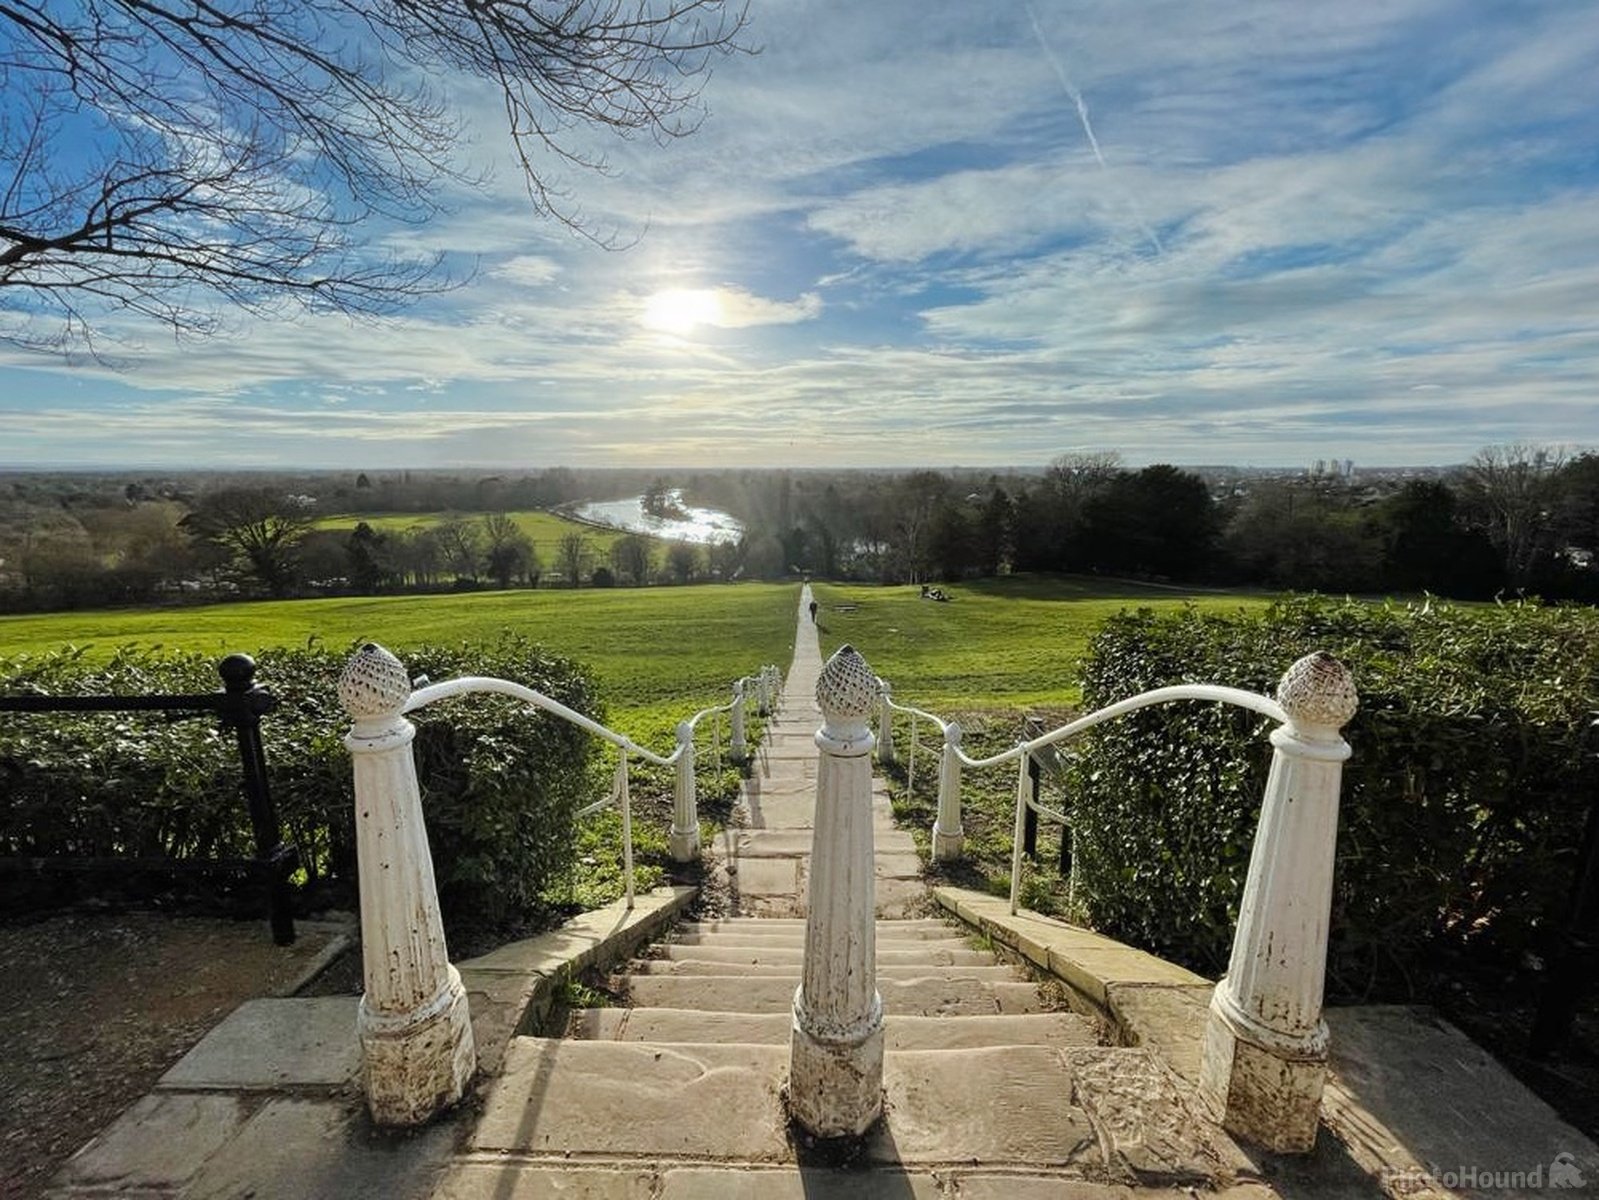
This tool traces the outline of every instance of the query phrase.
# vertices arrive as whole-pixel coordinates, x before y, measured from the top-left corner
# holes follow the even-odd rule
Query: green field
[[[543,565],[548,568],[555,564],[557,543],[566,535],[575,532],[588,538],[595,554],[602,558],[624,533],[571,520],[543,510],[517,510],[506,513],[532,541]],[[357,513],[325,517],[316,521],[315,528],[328,531],[354,530],[358,523],[365,522],[376,531],[391,533],[434,526],[453,517],[471,520],[483,515],[478,513]]]
[[[1129,608],[1171,609],[1187,605],[1227,611],[1267,604],[1268,596],[1221,593],[1190,593],[1158,586],[1083,577],[1019,575],[939,587],[952,599],[945,603],[922,599],[919,587],[815,584],[824,655],[848,641],[861,651],[875,671],[892,684],[896,701],[935,711],[1002,706],[1069,705],[1080,700],[1079,670],[1090,639],[1108,615]]]
[[[309,643],[341,647],[368,640],[380,642],[403,657],[406,646],[492,637],[505,629],[517,632],[592,667],[616,721],[649,716],[652,727],[666,716],[722,701],[732,680],[770,662],[786,668],[791,655],[798,590],[794,585],[745,583],[633,589],[522,590],[451,595],[246,602],[187,608],[123,610],[0,617],[0,656],[43,652],[68,644],[92,647],[91,655],[108,655],[119,645],[134,643],[215,654]]]

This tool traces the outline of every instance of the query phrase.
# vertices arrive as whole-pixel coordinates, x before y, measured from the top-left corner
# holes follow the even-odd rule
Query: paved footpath
[[[798,611],[794,656],[785,681],[778,713],[770,720],[752,777],[746,782],[738,815],[743,825],[725,831],[716,848],[729,874],[736,915],[767,917],[802,917],[813,826],[818,751],[813,737],[822,723],[814,692],[822,664],[817,627],[809,618],[810,585],[802,589]],[[921,879],[921,865],[910,832],[894,828],[887,790],[882,781],[874,777],[873,794],[877,913],[883,919],[931,913],[927,890]]]

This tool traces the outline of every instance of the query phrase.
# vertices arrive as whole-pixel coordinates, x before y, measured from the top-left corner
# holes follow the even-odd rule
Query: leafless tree
[[[0,0],[0,338],[33,347],[93,351],[110,311],[130,311],[186,334],[206,333],[230,305],[265,313],[288,307],[374,314],[450,282],[437,258],[378,249],[363,237],[373,216],[415,224],[447,205],[450,186],[482,183],[457,152],[464,127],[443,80],[495,89],[534,210],[598,238],[558,182],[564,167],[604,167],[573,136],[578,127],[597,126],[623,136],[644,130],[662,141],[690,133],[704,116],[698,97],[713,58],[737,49],[747,16],[737,0]]]
[[[1476,455],[1466,469],[1465,488],[1466,500],[1504,560],[1506,577],[1513,586],[1525,586],[1538,553],[1552,526],[1551,512],[1557,478],[1566,456],[1561,448],[1517,443],[1486,447]]]
[[[583,575],[588,566],[592,556],[590,542],[583,534],[572,532],[562,536],[557,544],[557,565],[568,587],[576,587],[581,584]]]

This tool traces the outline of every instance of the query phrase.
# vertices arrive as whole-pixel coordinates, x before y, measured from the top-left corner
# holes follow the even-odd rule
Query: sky
[[[1196,4],[1189,0],[913,0],[753,0],[747,38],[760,52],[718,60],[703,92],[707,119],[688,139],[585,140],[610,160],[607,174],[549,168],[595,230],[618,232],[629,248],[606,250],[531,212],[515,172],[502,164],[485,188],[453,196],[454,211],[419,228],[371,226],[371,240],[472,265],[471,283],[374,323],[327,315],[269,322],[234,316],[221,336],[180,345],[158,328],[126,324],[113,362],[73,362],[0,343],[0,465],[538,468],[555,465],[764,466],[1029,466],[1076,451],[1119,451],[1127,463],[1289,465],[1334,458],[1370,465],[1461,463],[1484,446],[1528,441],[1599,449],[1599,13],[1591,1],[1487,4],[1472,0],[1293,0]],[[489,106],[471,113],[475,151],[493,166],[508,150]]]

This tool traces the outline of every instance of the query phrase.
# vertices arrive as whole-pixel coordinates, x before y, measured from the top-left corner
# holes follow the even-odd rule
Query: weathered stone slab
[[[868,1135],[867,1156],[870,1160],[907,1163],[964,1161],[991,1164],[1083,1164],[1103,1169],[1098,1140],[1085,1112],[1071,1102],[1071,1075],[1059,1052],[1050,1048],[1024,1046],[889,1054],[885,1067],[888,1118],[885,1128]]]
[[[1429,1009],[1400,1006],[1367,1006],[1326,1010],[1330,1034],[1331,1075],[1323,1095],[1322,1116],[1360,1166],[1373,1175],[1385,1173],[1401,1191],[1419,1192],[1448,1186],[1437,1175],[1455,1172],[1463,1183],[1452,1190],[1478,1195],[1548,1197],[1558,1162],[1564,1179],[1580,1173],[1591,1189],[1599,1179],[1599,1148],[1555,1113],[1476,1044]],[[1463,1181],[1468,1173],[1506,1176],[1503,1186],[1474,1187]]]
[[[1229,1138],[1201,1114],[1188,1087],[1180,1085],[1176,1076],[1149,1050],[1098,1047],[1069,1049],[1064,1055],[1072,1070],[1075,1100],[1084,1107],[1101,1139],[1101,1149],[1118,1173],[1132,1172],[1141,1178],[1164,1181],[1205,1183],[1230,1177],[1251,1167]]]
[[[749,978],[788,978],[798,982],[801,972],[799,960],[788,963],[754,963],[734,964],[723,961],[701,961],[689,959],[657,960],[640,960],[629,967],[632,975],[661,975],[685,977],[727,975],[735,972]],[[1021,979],[1015,968],[994,964],[940,964],[923,961],[884,962],[880,957],[875,966],[877,978],[899,980],[936,978],[941,979],[974,979],[989,982],[1013,982]]]
[[[913,853],[888,853],[880,848],[874,856],[875,875],[880,879],[888,878],[921,880],[922,864],[920,857]]]
[[[643,1007],[694,1009],[735,1012],[790,1012],[797,977],[747,976],[645,976],[628,977],[630,1003]],[[989,982],[966,978],[920,978],[909,980],[878,978],[878,988],[887,1014],[943,1016],[1038,1012],[1045,1006],[1035,987],[1028,983]]]
[[[740,860],[734,878],[740,895],[757,896],[793,896],[798,894],[802,883],[800,860],[793,858],[748,858]]]
[[[335,1200],[422,1200],[429,1196],[447,1163],[456,1138],[454,1122],[444,1121],[404,1136],[375,1133],[357,1101],[284,1098],[263,1106],[228,1145],[208,1161],[200,1174],[183,1193],[185,1200]]]
[[[659,1200],[940,1200],[942,1193],[937,1179],[931,1174],[882,1169],[865,1172],[807,1168],[789,1169],[703,1168],[693,1167],[666,1171]]]
[[[1194,986],[1114,983],[1107,986],[1108,1007],[1121,1044],[1150,1048],[1157,1053],[1184,1079],[1196,1084],[1199,1077],[1203,1037],[1213,986],[1208,984]]]
[[[1025,1174],[974,1173],[955,1175],[950,1200],[1195,1200],[1196,1192],[1194,1188],[1152,1188],[1092,1182],[1067,1177]],[[1251,1182],[1202,1193],[1211,1200],[1276,1200],[1277,1194],[1264,1184]],[[1317,1200],[1333,1200],[1332,1196],[1322,1197],[1318,1193]]]
[[[787,1044],[791,1030],[791,1015],[779,1013],[733,1013],[667,1009],[588,1009],[574,1017],[572,1036],[600,1040],[623,1040],[659,1043],[758,1044]],[[1096,1029],[1075,1014],[1057,1013],[969,1016],[957,1019],[889,1014],[885,1020],[885,1046],[888,1051],[985,1048],[1004,1045],[1089,1046],[1097,1044]]]
[[[789,1062],[787,1046],[652,1045],[645,1043],[518,1038],[508,1052],[504,1074],[491,1091],[471,1141],[473,1149],[561,1153],[569,1150],[602,1155],[733,1157],[747,1161],[783,1161],[789,1157],[785,1117],[778,1097]]]
[[[804,960],[803,940],[745,946],[705,943],[690,945],[675,943],[659,947],[664,960],[691,960],[699,962],[723,962],[747,965],[768,964],[798,964]],[[877,945],[877,962],[882,965],[901,964],[946,965],[996,965],[994,954],[947,942],[878,940]]]
[[[264,1090],[292,1086],[341,1086],[354,1079],[361,1067],[361,1052],[356,1030],[357,996],[257,999],[245,1002],[214,1028],[159,1080],[158,1088]]]
[[[454,1164],[433,1195],[433,1200],[655,1200],[657,1179],[653,1169],[624,1167],[567,1168],[514,1161],[467,1161]]]
[[[52,1182],[59,1186],[95,1186],[127,1193],[142,1189],[175,1191],[187,1185],[211,1157],[237,1135],[252,1111],[252,1103],[235,1094],[154,1092],[139,1100],[67,1162]]]

